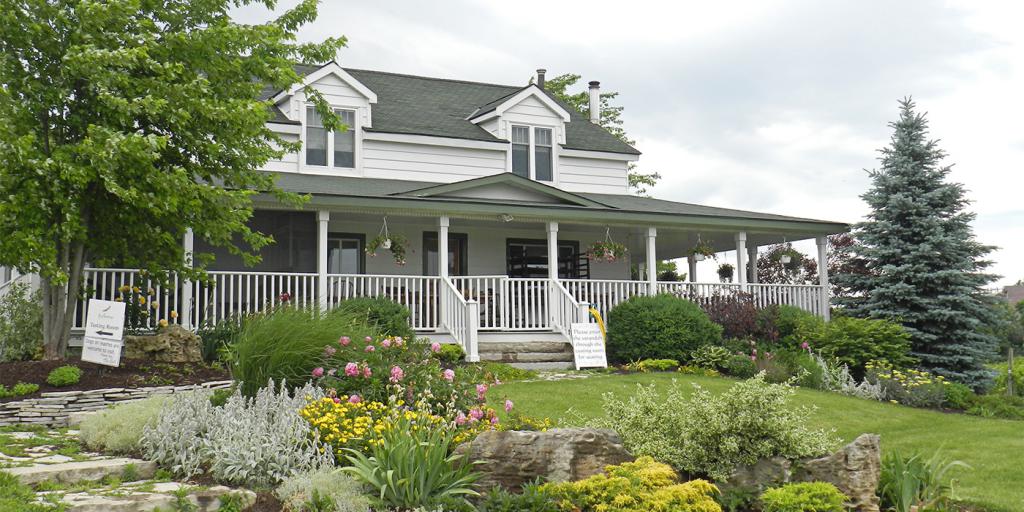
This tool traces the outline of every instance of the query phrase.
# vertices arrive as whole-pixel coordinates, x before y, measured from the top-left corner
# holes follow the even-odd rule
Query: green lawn
[[[845,443],[862,433],[876,433],[881,435],[883,450],[898,449],[904,453],[918,451],[929,453],[941,447],[946,456],[966,462],[974,469],[960,472],[956,498],[980,506],[987,510],[1014,511],[1024,510],[1024,422],[983,418],[959,414],[949,414],[842,396],[836,394],[802,389],[795,396],[794,403],[817,406],[813,421],[817,427],[834,428]],[[605,393],[628,394],[640,383],[667,386],[673,378],[685,385],[696,383],[713,392],[724,390],[736,381],[723,378],[700,377],[668,373],[650,374],[600,375],[578,380],[522,382],[504,384],[493,389],[490,396],[496,409],[505,398],[513,399],[517,410],[523,414],[560,420],[571,410],[583,418],[601,416],[601,395]]]

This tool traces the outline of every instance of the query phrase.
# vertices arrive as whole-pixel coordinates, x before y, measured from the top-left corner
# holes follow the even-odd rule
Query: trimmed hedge
[[[376,326],[382,335],[412,339],[415,335],[409,321],[411,314],[408,308],[387,298],[377,297],[367,297],[363,298],[354,298],[343,301],[339,307],[349,313],[363,318],[368,325]]]
[[[689,361],[691,352],[703,346],[720,342],[722,337],[722,327],[712,322],[698,304],[667,294],[653,296],[635,296],[614,307],[608,314],[607,352],[610,362],[620,363],[646,359],[672,359],[682,362]]]

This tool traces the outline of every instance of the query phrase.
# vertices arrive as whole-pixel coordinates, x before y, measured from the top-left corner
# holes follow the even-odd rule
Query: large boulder
[[[125,347],[124,358],[129,359],[144,359],[156,362],[179,363],[196,363],[202,361],[201,340],[196,334],[178,325],[170,325],[152,334],[133,336],[125,336]]]
[[[633,460],[615,431],[603,429],[582,428],[578,429],[555,429],[543,432],[523,431],[488,431],[481,434],[474,440],[458,447],[455,453],[468,454],[468,460],[475,463],[475,470],[483,475],[476,485],[479,490],[488,490],[498,485],[510,490],[517,490],[523,485],[539,478],[549,482],[575,481],[601,473],[606,466],[619,464]]]
[[[737,468],[727,481],[718,484],[723,491],[741,490],[747,493],[757,494],[767,488],[791,482],[809,482],[816,481],[832,483],[849,498],[847,504],[850,509],[860,512],[879,512],[879,499],[876,493],[880,478],[881,462],[879,436],[874,434],[864,434],[834,453],[823,457],[793,461],[782,458],[761,459],[756,465]]]

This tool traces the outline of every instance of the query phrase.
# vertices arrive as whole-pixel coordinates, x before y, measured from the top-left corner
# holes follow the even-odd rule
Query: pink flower
[[[352,404],[357,404],[361,402],[362,400],[360,396],[358,395],[353,395],[349,397],[348,402]]]
[[[493,417],[490,419],[490,423],[493,425],[497,425],[499,424],[499,420],[498,417]]]
[[[403,344],[403,339],[400,337],[396,337],[394,340],[394,345],[397,347],[401,347]]]
[[[500,379],[496,377],[495,376],[495,380],[494,385],[501,385],[502,383]]]
[[[454,370],[450,369],[447,369],[443,371],[442,375],[444,379],[450,382],[454,381],[455,374]]]
[[[329,346],[329,345],[324,347],[324,353],[326,357],[331,357],[336,353],[337,349],[332,346]]]
[[[513,401],[506,399],[504,404],[504,408],[506,412],[507,413],[511,411],[512,410],[514,405]]]
[[[338,343],[342,346],[347,346],[349,345],[351,341],[349,337],[347,336],[341,336],[338,341]]]
[[[804,350],[809,350],[810,348],[809,343],[805,341],[799,346]]]
[[[345,375],[351,377],[357,376],[360,372],[357,364],[353,362],[348,362],[345,367]]]
[[[333,398],[334,403],[340,403],[340,399],[336,397]]]
[[[391,345],[391,340],[388,338],[386,338],[381,341],[381,346],[385,348],[389,348]]]
[[[462,412],[460,411],[457,415],[455,421],[456,425],[460,425],[460,426],[465,424],[467,419],[466,415]]]
[[[440,352],[441,346],[438,342],[433,342],[430,346],[430,350],[434,353],[436,353]]]
[[[325,370],[321,367],[316,367],[312,372],[312,376],[316,378],[323,376]]]
[[[486,384],[477,384],[476,387],[477,396],[478,400],[483,401],[488,388]]]
[[[398,366],[392,366],[390,373],[390,382],[397,383],[401,381],[404,377],[404,371]]]
[[[469,415],[472,420],[479,420],[483,418],[484,414],[482,410],[478,408],[474,408],[470,410]]]
[[[370,336],[366,336],[364,339],[364,341],[368,343],[372,342],[373,338]]]
[[[757,358],[756,355],[751,355],[750,357],[752,361],[756,362]]]
[[[370,378],[372,375],[372,370],[367,366],[363,368],[363,374],[364,378]]]
[[[363,350],[366,352],[373,352],[375,351],[375,347],[372,345],[367,345],[365,349]]]

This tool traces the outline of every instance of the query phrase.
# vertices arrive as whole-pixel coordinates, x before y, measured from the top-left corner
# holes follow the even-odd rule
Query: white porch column
[[[737,262],[736,263],[736,274],[742,290],[746,292],[747,274],[746,270],[747,264],[747,250],[746,246],[747,236],[746,232],[737,232],[735,237],[736,243]]]
[[[818,253],[819,285],[821,286],[820,295],[820,300],[822,316],[826,321],[830,320],[830,295],[831,293],[829,281],[828,266],[828,248],[827,237],[820,236],[816,238]]]
[[[438,220],[438,275],[445,279],[449,277],[449,230],[450,220],[448,216],[441,216]]]
[[[330,212],[326,210],[318,210],[317,215],[318,224],[317,233],[317,295],[319,308],[326,311],[328,307],[328,284],[327,280],[328,268],[328,225],[330,217]]]
[[[547,240],[548,262],[548,278],[556,282],[559,278],[558,273],[558,222],[547,222]]]
[[[653,295],[657,294],[657,267],[656,246],[657,228],[653,227],[649,227],[647,231],[646,240],[646,259],[647,275],[649,286],[649,294]]]
[[[191,280],[187,279],[182,282],[180,302],[179,320],[182,327],[188,330],[192,329],[192,303],[194,294],[193,289],[193,284]],[[192,228],[187,228],[183,238],[184,258],[184,265],[190,268],[193,264],[194,244],[194,234]]]
[[[688,267],[688,280],[692,283],[697,282],[697,263],[696,259],[694,255],[690,255],[687,259]]]
[[[749,282],[753,284],[759,283],[757,262],[758,256],[758,247],[755,245],[751,247],[748,247],[749,277]]]

